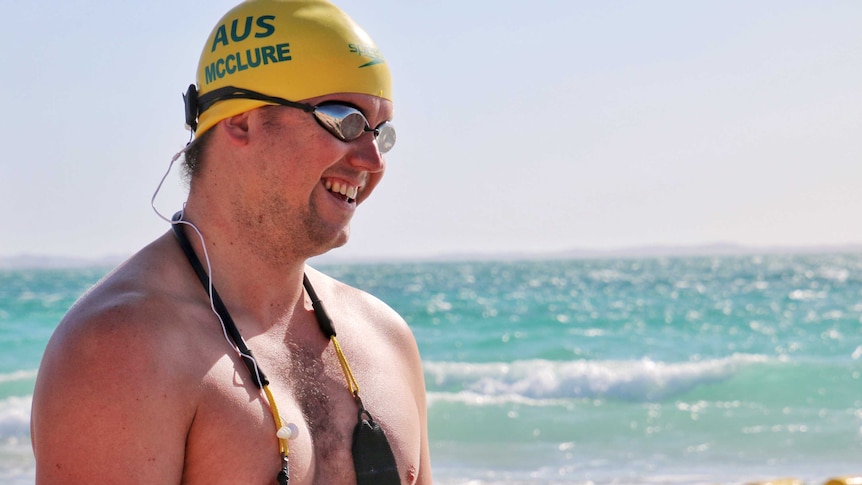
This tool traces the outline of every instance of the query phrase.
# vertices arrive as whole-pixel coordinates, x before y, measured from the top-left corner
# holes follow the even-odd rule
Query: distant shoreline
[[[623,258],[692,257],[717,257],[771,255],[801,255],[862,253],[862,244],[825,245],[813,246],[747,246],[730,243],[682,246],[661,245],[606,249],[578,249],[540,252],[456,253],[409,256],[341,256],[337,254],[327,254],[311,259],[312,264],[326,265],[331,264],[402,263],[417,262],[509,261]],[[128,256],[120,255],[91,258],[23,254],[25,255],[0,256],[0,269],[64,269],[105,267],[112,268],[124,261]]]

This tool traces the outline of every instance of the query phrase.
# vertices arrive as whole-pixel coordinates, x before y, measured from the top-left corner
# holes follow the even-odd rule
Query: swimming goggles
[[[186,108],[186,123],[194,130],[197,124],[197,117],[216,102],[231,99],[251,99],[299,109],[312,114],[317,122],[331,134],[340,140],[348,142],[355,140],[367,132],[373,133],[377,143],[378,149],[381,154],[387,153],[394,145],[396,140],[395,129],[390,121],[386,121],[372,129],[363,113],[354,107],[340,103],[328,102],[317,106],[293,101],[278,97],[266,95],[255,91],[229,86],[217,89],[203,95],[199,96],[194,85],[190,85],[188,90],[184,97]]]

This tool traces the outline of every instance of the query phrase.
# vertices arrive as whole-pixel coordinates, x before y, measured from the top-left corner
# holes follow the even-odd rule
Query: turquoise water
[[[370,264],[326,266],[321,269],[386,301],[403,315],[413,329],[423,355],[429,400],[429,425],[436,484],[565,484],[738,483],[788,475],[819,484],[831,476],[862,472],[862,254],[833,255],[549,261]],[[33,484],[28,430],[30,396],[41,353],[54,326],[74,300],[105,272],[104,268],[83,270],[0,270],[0,466],[0,483]]]

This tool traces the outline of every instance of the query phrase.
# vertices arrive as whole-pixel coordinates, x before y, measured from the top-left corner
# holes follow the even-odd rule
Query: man
[[[187,204],[172,228],[106,277],[71,308],[49,343],[40,371],[33,400],[32,435],[39,484],[275,484],[431,483],[423,373],[416,343],[404,320],[382,302],[306,266],[306,260],[347,242],[352,214],[380,182],[385,166],[383,154],[394,142],[389,70],[370,38],[343,13],[325,0],[251,0],[236,7],[219,22],[203,48],[196,85],[186,95],[187,119],[197,138],[186,154],[191,181]],[[331,332],[316,300],[324,302],[338,338]]]

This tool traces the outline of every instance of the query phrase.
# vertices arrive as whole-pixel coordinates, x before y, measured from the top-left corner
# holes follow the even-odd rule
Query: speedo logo
[[[370,58],[371,60],[357,67],[363,68],[386,62],[385,59],[377,48],[368,45],[356,44],[348,44],[351,53],[355,53],[362,57]]]

